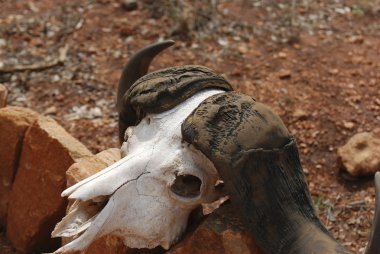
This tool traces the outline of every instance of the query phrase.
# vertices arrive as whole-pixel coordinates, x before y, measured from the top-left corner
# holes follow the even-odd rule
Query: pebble
[[[287,54],[284,52],[280,52],[279,54],[278,52],[278,57],[282,59],[286,59],[287,58]]]
[[[308,113],[307,112],[303,110],[298,108],[299,109],[296,109],[293,113],[293,115],[292,115],[295,120],[303,120],[307,119],[308,115]]]
[[[2,38],[0,38],[0,47],[2,47],[6,46],[6,40]]]
[[[287,79],[291,78],[291,71],[286,69],[281,70],[279,71],[278,76],[280,79]]]
[[[343,121],[343,126],[345,129],[352,130],[355,126],[356,125],[352,122]]]
[[[57,108],[54,106],[52,106],[48,108],[43,112],[43,114],[48,115],[55,115],[57,112]]]

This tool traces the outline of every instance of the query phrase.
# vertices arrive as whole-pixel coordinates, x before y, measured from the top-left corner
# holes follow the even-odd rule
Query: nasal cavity
[[[171,190],[176,194],[183,197],[191,198],[199,196],[202,182],[198,177],[191,175],[187,174],[181,175],[176,174],[176,178],[174,182],[171,186]]]

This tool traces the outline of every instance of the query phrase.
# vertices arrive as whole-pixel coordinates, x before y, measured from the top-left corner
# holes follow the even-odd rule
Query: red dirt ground
[[[364,131],[380,132],[380,24],[379,5],[371,5],[366,1],[306,1],[290,7],[283,1],[284,7],[271,0],[264,4],[259,1],[219,1],[214,9],[208,1],[183,1],[185,10],[164,5],[165,1],[140,1],[136,10],[128,11],[116,0],[79,1],[21,0],[15,1],[1,1],[0,24],[0,82],[7,86],[10,92],[8,104],[26,106],[55,119],[94,152],[117,146],[117,116],[114,109],[116,86],[123,66],[134,51],[160,39],[173,38],[177,40],[176,45],[159,56],[152,64],[151,70],[177,65],[192,64],[204,65],[224,75],[237,90],[250,95],[272,107],[281,117],[298,141],[303,165],[316,206],[324,223],[340,242],[355,253],[362,253],[366,244],[374,212],[374,187],[372,181],[349,182],[340,177],[336,152],[353,134]],[[58,59],[58,50],[66,45],[69,49],[63,63],[39,70],[14,71],[15,66],[25,67],[31,64],[45,64]],[[0,237],[0,253],[11,253],[4,240]]]

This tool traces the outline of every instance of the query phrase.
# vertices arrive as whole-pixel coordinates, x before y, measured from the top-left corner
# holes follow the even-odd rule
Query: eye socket
[[[189,198],[193,198],[199,196],[202,182],[198,177],[191,175],[186,174],[184,175],[176,175],[176,178],[174,182],[170,187],[173,192],[178,195],[184,197]]]

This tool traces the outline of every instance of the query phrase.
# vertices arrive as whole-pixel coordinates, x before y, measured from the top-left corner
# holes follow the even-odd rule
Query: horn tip
[[[162,42],[165,42],[167,44],[174,45],[175,43],[175,41],[171,39],[169,39]]]
[[[172,46],[175,44],[175,41],[171,39],[166,40],[160,41],[155,44],[156,45],[164,49]]]

